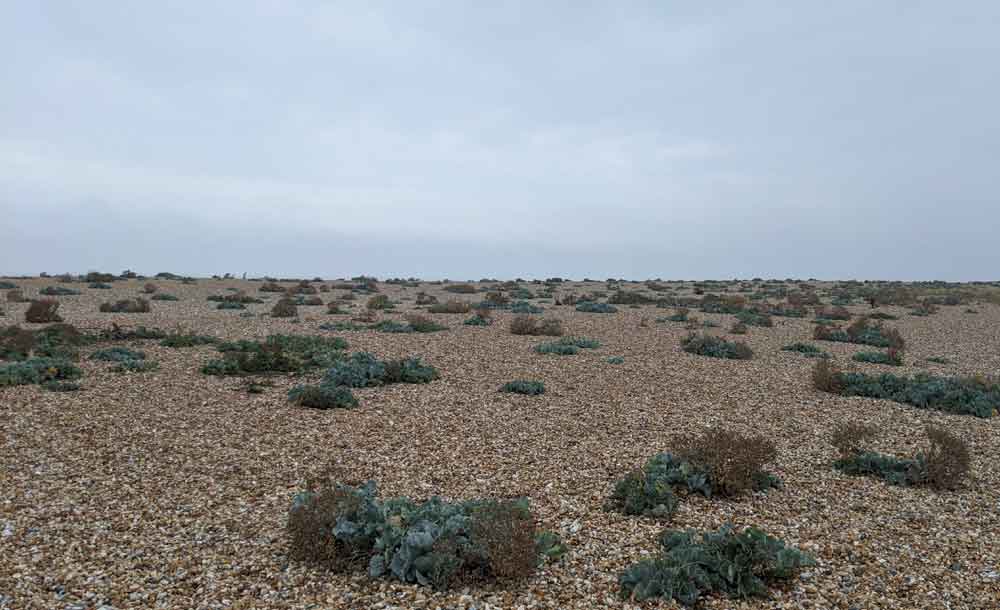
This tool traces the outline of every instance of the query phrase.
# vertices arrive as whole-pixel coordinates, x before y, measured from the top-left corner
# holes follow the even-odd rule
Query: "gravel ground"
[[[758,527],[816,555],[819,564],[765,598],[743,603],[709,596],[700,605],[706,608],[1000,608],[1000,421],[940,414],[885,401],[820,394],[808,382],[813,361],[779,347],[798,340],[812,341],[810,321],[775,317],[775,328],[751,328],[744,339],[756,353],[751,361],[724,361],[681,352],[684,324],[653,322],[671,311],[645,306],[603,316],[545,304],[545,316],[560,318],[570,334],[598,338],[603,346],[566,357],[538,355],[530,348],[544,339],[508,334],[509,312],[488,328],[462,326],[465,315],[434,315],[450,331],[423,335],[321,331],[320,323],[349,317],[326,315],[324,307],[300,307],[301,324],[267,317],[271,303],[248,306],[254,317],[218,310],[204,298],[235,286],[254,291],[258,284],[238,281],[160,282],[179,302],[153,301],[151,314],[99,314],[99,302],[136,295],[142,282],[134,281],[59,299],[65,321],[94,330],[111,324],[176,327],[233,339],[279,332],[336,335],[383,358],[418,354],[442,372],[438,382],[355,391],[362,405],[354,410],[314,411],[288,404],[284,392],[300,380],[280,376],[264,395],[246,394],[239,379],[208,377],[198,372],[214,348],[166,349],[151,341],[132,342],[161,364],[159,371],[132,375],[110,373],[108,364],[83,360],[82,392],[52,393],[30,385],[0,390],[0,608],[635,608],[616,594],[619,571],[654,550],[661,523],[601,510],[614,480],[666,447],[667,439],[715,424],[768,436],[780,447],[774,470],[784,479],[785,488],[735,501],[688,499],[681,504],[672,527],[716,528],[725,522]],[[375,478],[386,495],[468,497],[527,495],[545,527],[559,531],[572,548],[565,557],[524,582],[490,584],[444,593],[355,574],[334,574],[288,560],[284,529],[290,499],[309,473],[334,463],[355,478]],[[959,491],[941,494],[842,475],[830,467],[835,454],[827,442],[833,423],[850,420],[874,423],[882,430],[879,449],[907,454],[922,444],[925,423],[943,425],[969,442],[974,456],[974,480]],[[973,315],[959,305],[922,318],[891,307],[909,347],[904,368],[850,362],[858,370],[996,375],[1000,370],[1000,307],[981,303]],[[501,384],[516,377],[543,380],[547,392],[538,398],[496,392]],[[26,304],[5,303],[0,325],[22,322]],[[858,345],[822,343],[845,366]],[[385,286],[392,298],[412,298],[418,289]],[[725,334],[732,316],[699,314],[722,324],[711,332]],[[55,281],[17,280],[30,294]],[[952,364],[924,363],[929,356],[945,356]],[[673,607],[669,602],[649,602],[642,608]],[[624,356],[624,365],[605,362],[612,355]],[[421,288],[444,299],[440,286]],[[414,306],[408,299],[391,318]],[[328,301],[344,291],[321,294]]]

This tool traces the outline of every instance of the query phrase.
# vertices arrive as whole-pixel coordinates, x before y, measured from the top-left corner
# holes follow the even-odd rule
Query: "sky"
[[[1000,280],[1000,2],[978,2],[395,2],[271,1],[141,2],[0,0],[0,274],[111,272],[347,277],[360,274],[435,279],[590,277],[689,279],[765,278]]]

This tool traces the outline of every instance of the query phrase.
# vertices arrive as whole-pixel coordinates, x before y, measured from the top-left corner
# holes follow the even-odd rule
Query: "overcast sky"
[[[133,2],[0,0],[0,225],[0,273],[120,271],[301,276],[537,277],[722,278],[759,276],[878,279],[1000,279],[1000,6],[999,2],[453,2]]]

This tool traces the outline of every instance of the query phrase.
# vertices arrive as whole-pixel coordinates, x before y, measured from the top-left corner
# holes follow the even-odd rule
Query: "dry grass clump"
[[[388,296],[383,294],[378,294],[369,298],[366,304],[366,308],[373,311],[390,309],[392,305]]]
[[[526,577],[534,572],[538,563],[538,551],[536,545],[536,523],[531,513],[521,502],[513,501],[489,500],[474,509],[471,514],[470,523],[470,532],[473,539],[485,550],[488,557],[491,572],[498,578],[515,578]]]
[[[285,292],[285,288],[276,282],[272,281],[268,281],[263,284],[259,287],[259,292],[270,292],[281,293]]]
[[[146,283],[143,288],[143,292],[146,294],[152,294],[158,292],[158,286],[152,283]]]
[[[294,299],[283,297],[274,305],[270,313],[271,317],[282,318],[287,318],[296,317],[298,314],[297,305]]]
[[[833,431],[831,443],[837,450],[841,459],[846,459],[853,455],[863,452],[871,440],[877,436],[877,430],[874,426],[851,422],[837,424]]]
[[[773,442],[760,436],[752,436],[720,428],[710,428],[699,436],[674,438],[671,447],[678,456],[708,473],[714,492],[725,497],[735,497],[749,490],[761,487],[761,475],[767,471],[763,467],[777,457],[777,451]]]
[[[450,284],[444,287],[444,290],[450,292],[458,294],[473,294],[477,292],[476,287],[470,284],[464,283],[460,284]]]
[[[59,302],[53,299],[42,299],[38,300],[32,300],[25,314],[26,321],[30,323],[39,323],[62,322],[63,319],[56,313],[60,306]]]
[[[969,474],[971,461],[968,446],[962,439],[941,428],[927,426],[926,433],[931,445],[925,454],[928,484],[937,489],[953,490],[957,488],[960,484]]]
[[[307,481],[307,492],[314,495],[313,501],[297,507],[289,512],[287,526],[289,538],[289,555],[292,559],[320,563],[335,571],[343,571],[366,559],[366,555],[341,543],[331,534],[339,518],[355,514],[361,506],[360,498],[327,479],[317,478]]]
[[[22,290],[17,288],[7,290],[6,297],[6,301],[9,303],[20,303],[28,301]]]
[[[438,303],[438,298],[432,295],[429,295],[425,292],[422,291],[417,293],[415,302],[417,306],[421,306],[432,305]]]
[[[510,327],[510,333],[516,335],[545,336],[561,336],[564,332],[562,326],[561,321],[557,319],[551,319],[539,320],[527,314],[522,314],[514,317],[511,322]]]
[[[812,382],[814,387],[821,391],[835,394],[839,394],[843,391],[844,385],[839,371],[837,367],[826,359],[819,359],[814,366],[812,373]]]

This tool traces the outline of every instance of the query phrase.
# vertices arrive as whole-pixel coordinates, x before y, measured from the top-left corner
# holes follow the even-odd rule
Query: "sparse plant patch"
[[[577,302],[575,309],[580,312],[591,313],[615,313],[619,310],[612,305],[605,303],[588,301]]]
[[[358,406],[358,401],[347,386],[336,386],[325,383],[311,385],[300,385],[293,388],[289,391],[288,396],[290,401],[300,406],[319,409],[350,408]]]
[[[898,350],[891,349],[886,352],[872,351],[864,351],[855,353],[852,357],[852,360],[859,362],[874,363],[895,366],[903,365],[902,352]]]
[[[464,321],[462,324],[472,326],[487,326],[492,325],[494,319],[490,316],[484,316],[481,311],[477,311],[474,315]]]
[[[62,322],[63,318],[56,313],[60,306],[60,302],[50,299],[42,299],[40,300],[32,300],[28,308],[25,313],[25,320],[30,323],[41,323]]]
[[[927,357],[925,361],[940,364],[951,364],[951,361],[946,358],[934,356],[935,357]]]
[[[501,392],[522,394],[527,395],[538,395],[543,394],[545,390],[544,383],[539,381],[519,380],[515,380],[504,384],[500,389]]]
[[[264,373],[279,373],[298,372],[316,368],[332,366],[343,358],[343,351],[347,346],[347,342],[338,337],[303,336],[297,335],[270,335],[263,342],[251,341],[225,342],[217,345],[217,349],[223,353],[223,358],[212,360],[202,367],[202,373],[209,375],[240,375]]]
[[[761,313],[753,311],[746,310],[737,313],[736,316],[737,320],[748,326],[769,327],[773,327],[773,322],[771,316],[765,313]]]
[[[167,293],[155,293],[151,298],[151,300],[158,301],[162,301],[175,302],[180,300],[177,296]]]
[[[535,353],[544,354],[567,355],[573,355],[579,353],[579,347],[571,344],[565,344],[558,342],[547,342],[536,345],[534,349]]]
[[[75,380],[82,376],[82,372],[68,360],[60,358],[38,357],[33,357],[22,361],[5,364],[0,364],[0,387],[33,384],[39,384],[50,381],[59,380]]]
[[[693,333],[682,340],[682,349],[687,352],[699,355],[728,359],[751,359],[754,352],[743,342],[730,342],[718,337],[706,334],[700,335]]]
[[[527,314],[519,314],[512,319],[510,326],[510,333],[516,335],[543,336],[561,336],[563,332],[561,321],[553,318],[542,320],[532,317]]]
[[[20,303],[25,302],[28,300],[24,295],[23,291],[18,288],[11,288],[6,294],[6,301],[9,303]]]
[[[427,311],[436,314],[461,314],[468,313],[471,309],[471,305],[467,302],[459,300],[450,300],[446,302],[434,304],[429,307]]]
[[[170,334],[159,342],[161,346],[173,348],[185,348],[218,343],[219,340],[215,337],[203,335],[185,333],[180,331],[177,331]]]
[[[88,288],[93,289],[108,290],[113,288],[110,284],[99,282],[94,282],[89,284],[88,283]]]
[[[146,358],[145,353],[138,351],[132,350],[128,348],[116,346],[99,350],[94,352],[90,356],[90,360],[95,360],[111,362],[122,362],[128,360],[142,360]]]
[[[437,323],[433,320],[425,316],[414,313],[409,313],[404,316],[408,324],[415,332],[422,333],[427,333],[447,330],[447,327]]]
[[[218,310],[246,310],[246,305],[239,301],[221,301],[217,303],[216,308]]]
[[[109,370],[113,372],[124,373],[140,373],[158,370],[159,366],[158,362],[149,360],[134,360],[130,359],[121,361]]]
[[[79,290],[58,286],[49,286],[42,288],[38,293],[45,296],[75,296],[81,294]]]
[[[146,313],[150,311],[150,305],[148,300],[140,297],[130,299],[126,299],[120,300],[114,303],[107,302],[100,305],[99,311],[103,313]]]
[[[606,359],[606,362],[614,365],[623,364],[625,361],[624,357],[618,356],[611,356]]]
[[[867,443],[875,434],[875,429],[848,424],[842,424],[835,429],[832,441],[840,456],[833,466],[846,474],[874,476],[882,479],[891,485],[911,486],[916,485],[928,485],[939,490],[953,490],[960,486],[969,473],[971,462],[968,446],[958,437],[942,429],[929,426],[925,429],[931,446],[911,458],[901,458],[868,450]]]
[[[298,312],[296,303],[293,299],[287,298],[281,298],[273,307],[270,313],[271,317],[282,318],[293,318],[297,316]]]
[[[747,334],[748,330],[747,324],[741,321],[735,322],[730,329],[730,333],[734,334],[743,335]]]

